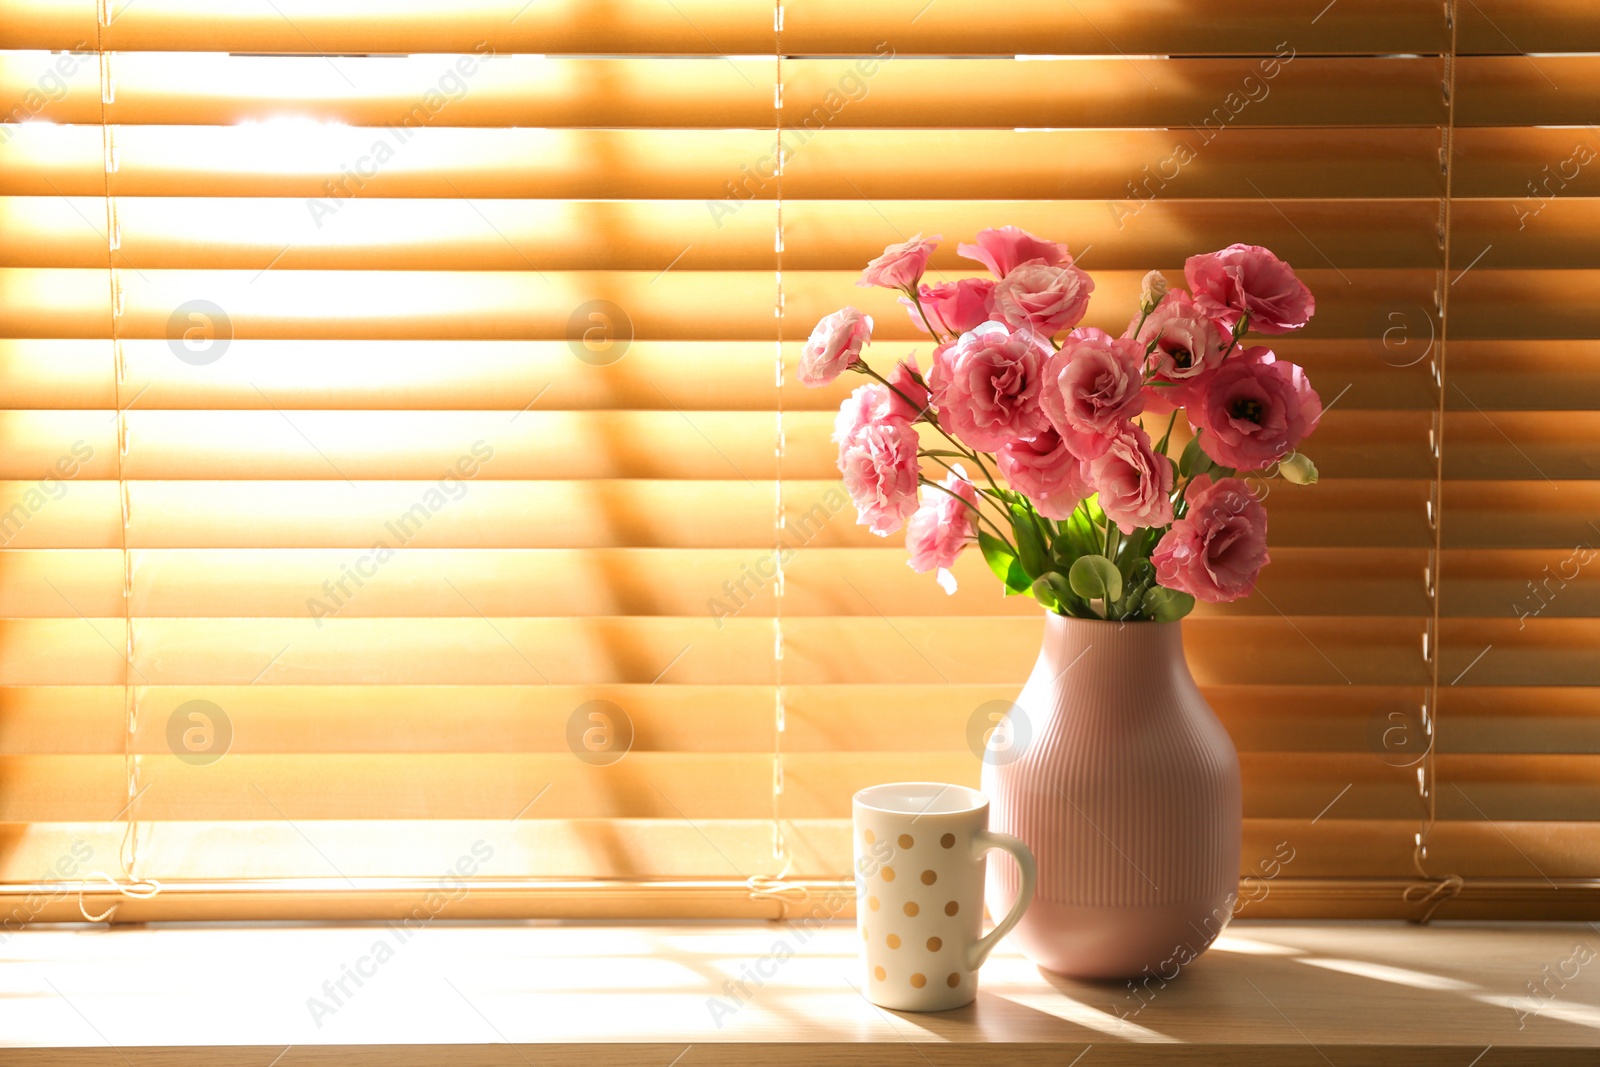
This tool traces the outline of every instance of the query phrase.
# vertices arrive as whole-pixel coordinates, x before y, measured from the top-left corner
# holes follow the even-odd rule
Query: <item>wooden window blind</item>
[[[953,249],[982,226],[1012,224],[1067,242],[1098,284],[1089,323],[1119,330],[1142,273],[1239,240],[1271,246],[1317,293],[1316,320],[1278,349],[1310,372],[1329,411],[1308,446],[1324,481],[1271,492],[1272,563],[1253,599],[1199,610],[1184,625],[1193,670],[1240,748],[1245,781],[1245,898],[1253,915],[1593,915],[1600,868],[1599,322],[1593,300],[1600,164],[1600,13],[1574,0],[1345,0],[1140,3],[946,0],[634,0],[613,4],[508,0],[0,0],[0,847],[0,894],[11,918],[406,915],[437,884],[454,915],[776,915],[846,884],[851,791],[899,778],[978,782],[968,731],[984,704],[1014,696],[1039,646],[1038,607],[1004,599],[970,553],[951,598],[853,521],[828,441],[840,389],[804,390],[791,376],[799,344],[820,315],[853,301],[877,319],[875,353],[897,358],[920,338],[890,294],[850,286],[869,257],[916,231],[944,233],[934,277],[970,274]]]

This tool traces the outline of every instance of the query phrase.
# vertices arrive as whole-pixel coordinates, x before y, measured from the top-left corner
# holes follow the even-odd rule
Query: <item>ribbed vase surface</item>
[[[1179,623],[1123,623],[1071,618],[1051,613],[1037,664],[1010,714],[1013,749],[986,755],[982,783],[991,801],[991,829],[1017,836],[1032,849],[1038,864],[1038,894],[1011,938],[1035,963],[1053,972],[1080,978],[1120,978],[1152,973],[1168,979],[1211,944],[1231,916],[1238,889],[1242,820],[1240,775],[1236,748],[1189,675]],[[1004,915],[1018,892],[1013,864],[988,865],[987,902],[991,914]]]

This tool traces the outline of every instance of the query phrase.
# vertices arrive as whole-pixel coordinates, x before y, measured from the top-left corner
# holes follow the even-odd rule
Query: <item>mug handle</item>
[[[999,941],[1017,925],[1035,894],[1037,879],[1036,863],[1031,851],[1020,839],[1007,834],[983,831],[974,835],[973,848],[981,856],[994,849],[1004,850],[1014,858],[1020,868],[1021,880],[1018,897],[1008,914],[1000,920],[991,932],[974,943],[967,951],[966,965],[968,970],[975,971],[980,968]]]

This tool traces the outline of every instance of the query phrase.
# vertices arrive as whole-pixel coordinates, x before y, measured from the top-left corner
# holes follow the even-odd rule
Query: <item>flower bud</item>
[[[1299,485],[1311,485],[1318,483],[1319,475],[1316,467],[1309,457],[1297,452],[1292,453],[1279,463],[1279,473],[1289,482]]]
[[[1146,274],[1142,280],[1140,302],[1141,310],[1147,313],[1157,305],[1168,291],[1168,283],[1163,274],[1157,270],[1152,270]]]

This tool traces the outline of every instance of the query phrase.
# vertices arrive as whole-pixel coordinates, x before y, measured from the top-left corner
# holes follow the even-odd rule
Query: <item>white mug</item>
[[[915,782],[878,785],[861,790],[853,798],[854,844],[858,928],[862,942],[862,993],[876,1005],[897,1010],[940,1011],[971,1003],[977,994],[977,972],[998,941],[1016,925],[1031,900],[1036,886],[1036,866],[1030,850],[1017,838],[988,831],[989,802],[981,792],[954,784]],[[1011,853],[1021,869],[1020,892],[1011,910],[986,937],[982,933],[986,854],[997,847]]]

